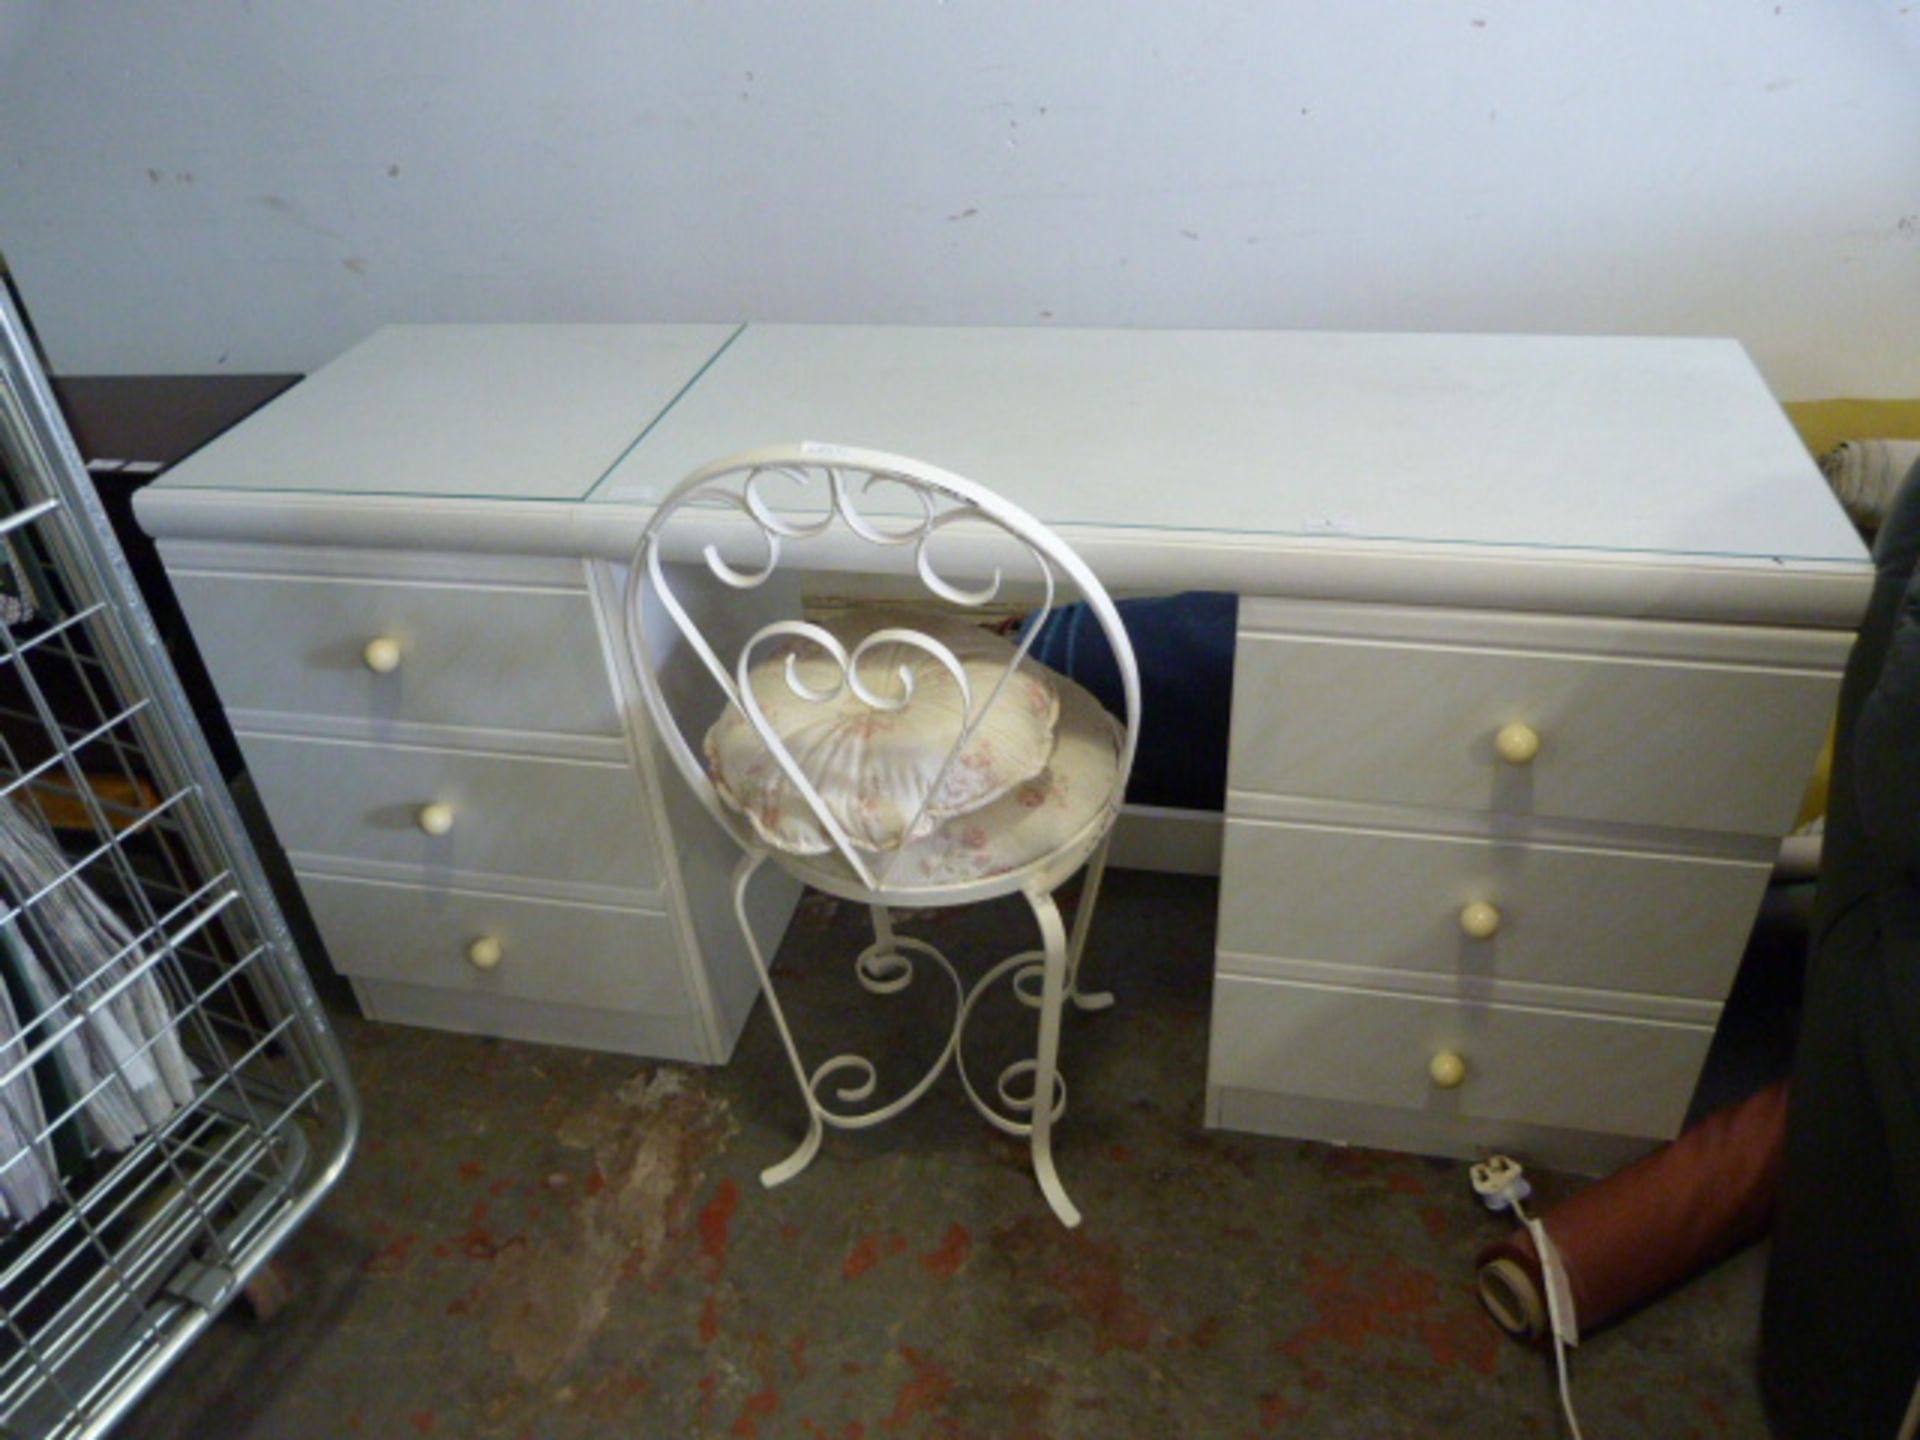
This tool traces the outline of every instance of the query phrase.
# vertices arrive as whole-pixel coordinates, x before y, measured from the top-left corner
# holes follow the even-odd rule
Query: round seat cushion
[[[880,856],[871,863],[877,877],[888,892],[932,891],[993,880],[1098,837],[1114,813],[1125,730],[1083,686],[1056,675],[1059,709],[1053,753],[1046,768],[988,805],[953,819],[892,855]],[[790,860],[785,865],[805,882],[841,893],[859,884],[851,868],[837,852]]]
[[[749,684],[767,722],[849,841],[861,851],[888,852],[935,831],[949,821],[992,804],[1045,769],[1054,749],[1059,703],[1053,672],[1027,659],[1009,676],[1019,652],[1008,641],[964,620],[949,617],[855,612],[822,626],[852,655],[862,641],[881,629],[911,629],[945,646],[961,664],[975,708],[1006,681],[960,752],[947,763],[966,724],[968,701],[950,670],[932,654],[910,643],[882,640],[860,657],[857,674],[870,695],[889,703],[903,694],[902,670],[911,676],[911,693],[900,708],[877,707],[855,692],[836,657],[815,641],[791,635],[766,646],[749,671]],[[704,747],[710,775],[723,801],[744,816],[764,843],[790,855],[816,855],[834,850],[832,839],[812,805],[782,769],[764,738],[741,708],[729,703],[708,731]]]

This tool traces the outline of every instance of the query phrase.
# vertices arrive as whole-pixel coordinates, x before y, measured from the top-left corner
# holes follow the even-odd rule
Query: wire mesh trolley
[[[339,1050],[238,818],[46,384],[17,309],[0,293],[0,1436],[95,1437],[109,1428],[252,1276],[339,1176],[359,1131],[359,1107]]]

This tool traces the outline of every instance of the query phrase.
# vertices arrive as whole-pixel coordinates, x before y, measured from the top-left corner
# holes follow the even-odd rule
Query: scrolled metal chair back
[[[1063,578],[1096,616],[1117,658],[1127,713],[1118,773],[1109,805],[1117,809],[1133,759],[1140,709],[1137,672],[1118,612],[1090,568],[1046,525],[973,481],[914,459],[852,447],[806,443],[753,449],[709,464],[687,477],[657,506],[636,547],[626,593],[626,620],[641,689],[655,727],[678,770],[708,811],[747,849],[763,845],[723,800],[699,755],[689,743],[662,690],[645,608],[650,593],[722,695],[749,723],[840,856],[867,889],[882,894],[901,848],[879,854],[879,866],[853,841],[769,721],[749,679],[756,657],[772,642],[799,641],[785,656],[784,683],[802,701],[827,704],[848,693],[877,713],[901,711],[914,699],[915,674],[903,664],[888,679],[891,688],[876,688],[861,662],[880,646],[899,645],[922,652],[955,681],[961,701],[963,723],[902,835],[917,836],[935,795],[1026,655],[1055,602]],[[985,582],[966,586],[941,575],[932,553],[935,541],[962,526],[984,526],[1032,561],[1042,596],[1009,661],[983,694],[951,647],[907,625],[876,629],[850,647],[824,626],[802,619],[773,620],[750,633],[731,666],[724,662],[674,589],[668,530],[696,509],[706,517],[705,540],[694,534],[699,560],[720,584],[742,593],[759,589],[774,576],[786,551],[824,537],[836,524],[876,550],[910,551],[914,575],[927,593],[960,611],[979,610],[1002,596],[1006,572],[997,562]],[[805,645],[832,661],[836,671],[824,687],[801,675],[798,650]],[[825,508],[812,516],[781,511],[769,487],[778,484],[796,496],[823,498]],[[910,514],[873,515],[867,499],[882,490],[911,499]],[[742,566],[722,556],[743,542],[759,547],[758,563]]]

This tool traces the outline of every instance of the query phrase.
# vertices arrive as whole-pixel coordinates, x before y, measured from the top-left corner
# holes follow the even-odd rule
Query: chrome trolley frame
[[[105,1433],[246,1284],[339,1177],[358,1135],[361,1111],[342,1057],[289,932],[37,362],[20,315],[0,287],[0,569],[13,593],[0,596],[0,796],[16,823],[56,842],[50,879],[0,890],[0,942],[42,946],[59,907],[82,895],[129,939],[86,974],[64,973],[56,1003],[23,1003],[15,981],[12,1023],[0,1037],[0,1105],[11,1105],[17,1146],[0,1167],[39,1165],[40,1208],[0,1229],[0,1436],[90,1437]],[[162,1039],[185,1059],[186,1095],[136,1113],[133,1139],[106,1145],[88,1124],[92,1104],[134,1097],[136,1069]],[[114,1049],[97,1043],[134,987],[169,1019]],[[81,1045],[112,1058],[80,1086],[64,1061]]]

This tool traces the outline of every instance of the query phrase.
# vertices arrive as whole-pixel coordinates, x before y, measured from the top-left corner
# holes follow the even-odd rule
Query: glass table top
[[[756,444],[804,440],[898,451],[968,476],[1056,526],[1130,527],[1168,533],[1301,536],[1859,563],[1861,545],[1759,374],[1734,341],[1649,338],[754,325],[404,326],[383,331],[166,476],[162,485],[650,506],[698,465]]]
[[[566,501],[582,499],[741,327],[726,325],[470,325],[387,326],[164,475],[160,486],[445,498]]]

